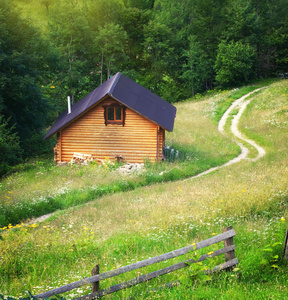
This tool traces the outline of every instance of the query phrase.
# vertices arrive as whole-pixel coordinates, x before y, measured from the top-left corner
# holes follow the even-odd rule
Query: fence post
[[[225,254],[225,260],[226,262],[235,258],[235,253],[233,249],[232,251],[230,251],[226,253]],[[230,246],[234,245],[233,237],[229,238],[223,241],[224,243],[224,247]],[[227,227],[223,230],[223,233],[228,231],[232,229],[232,226],[231,225]]]
[[[92,293],[94,293],[99,291],[100,282],[98,280],[97,282],[93,282],[92,285]],[[99,274],[100,270],[100,265],[98,264],[96,264],[94,268],[93,268],[91,272],[92,274],[92,276],[97,275]]]
[[[285,260],[288,260],[288,227],[287,230],[286,235],[284,243],[283,255]]]

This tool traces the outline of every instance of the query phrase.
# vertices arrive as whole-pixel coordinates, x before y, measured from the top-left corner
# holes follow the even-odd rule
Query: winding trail
[[[264,86],[251,92],[243,96],[237,100],[233,102],[233,103],[227,110],[223,115],[218,124],[218,131],[224,134],[224,128],[229,117],[230,117],[231,113],[234,109],[239,109],[237,114],[234,117],[232,121],[231,128],[233,135],[246,142],[253,146],[258,152],[257,157],[252,159],[247,158],[249,151],[244,145],[239,142],[235,140],[241,149],[240,155],[224,164],[225,165],[218,166],[207,170],[195,176],[193,176],[185,180],[189,180],[205,175],[221,168],[229,166],[242,160],[243,159],[248,159],[252,161],[256,161],[264,156],[266,153],[264,149],[258,145],[252,140],[246,138],[239,132],[238,126],[240,119],[243,113],[252,99],[246,100],[250,95],[264,89]]]

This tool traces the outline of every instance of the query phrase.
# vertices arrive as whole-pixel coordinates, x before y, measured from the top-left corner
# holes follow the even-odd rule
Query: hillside
[[[241,0],[184,0],[90,0],[1,0],[0,5],[1,56],[0,65],[1,72],[0,105],[0,147],[3,153],[0,159],[0,177],[12,171],[13,167],[27,160],[47,153],[52,147],[48,140],[44,145],[42,139],[56,119],[67,107],[67,96],[71,97],[72,103],[77,102],[118,72],[128,77],[167,101],[175,103],[189,98],[198,99],[200,94],[211,92],[215,89],[228,89],[242,86],[256,80],[267,78],[282,78],[288,69],[287,58],[288,30],[288,0],[269,1]]]
[[[265,149],[266,154],[256,161],[257,153],[249,143],[240,141],[250,151],[246,159],[198,178],[188,178],[210,168],[222,165],[240,154],[239,141],[230,131],[231,116],[224,128],[224,135],[218,132],[218,121],[232,102],[256,88],[246,87],[207,96],[196,102],[190,101],[177,104],[178,114],[174,131],[167,138],[174,147],[184,154],[183,160],[148,166],[145,181],[142,176],[120,179],[131,184],[131,191],[115,190],[91,202],[57,212],[44,222],[28,226],[20,225],[16,228],[1,230],[4,241],[0,241],[0,285],[2,294],[16,297],[28,289],[33,295],[89,276],[95,262],[99,262],[101,272],[109,270],[186,246],[221,232],[227,225],[232,225],[236,232],[236,255],[240,262],[238,271],[213,276],[211,281],[206,283],[194,282],[184,270],[163,279],[118,293],[119,298],[133,297],[137,299],[143,299],[148,288],[154,287],[163,282],[169,282],[186,276],[185,283],[177,288],[149,294],[151,298],[191,299],[191,294],[200,299],[283,299],[287,294],[287,264],[280,259],[288,215],[288,186],[287,182],[288,166],[287,147],[288,81],[284,80],[274,83],[249,97],[250,102],[240,119],[238,127],[242,134]],[[107,186],[111,183],[115,184],[120,177],[112,169],[95,167],[56,168],[50,163],[39,161],[24,170],[10,176],[1,182],[1,197],[18,202],[26,196],[24,203],[33,202],[33,195],[45,198],[52,188],[59,191],[61,186],[66,189],[59,197],[63,196],[71,204],[75,205],[75,197],[82,204],[87,196],[86,190],[100,184]],[[90,288],[85,287],[64,295],[68,299],[89,292]],[[101,288],[116,283],[113,279],[104,282]],[[122,275],[121,282],[135,276]],[[236,115],[239,108],[235,107],[231,114]],[[69,192],[70,186],[79,192]],[[51,185],[44,189],[50,180]]]

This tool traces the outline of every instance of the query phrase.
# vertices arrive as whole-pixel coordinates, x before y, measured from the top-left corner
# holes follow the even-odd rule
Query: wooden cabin
[[[59,116],[44,138],[46,139],[57,133],[57,143],[54,149],[54,156],[57,163],[71,161],[74,153],[79,153],[92,155],[93,160],[102,160],[106,158],[112,161],[116,159],[132,163],[136,162],[140,163],[147,159],[151,161],[158,161],[162,159],[162,153],[165,142],[165,130],[172,131],[176,114],[176,108],[172,105],[120,73],[118,73],[82,99],[72,106],[70,114],[66,111]]]

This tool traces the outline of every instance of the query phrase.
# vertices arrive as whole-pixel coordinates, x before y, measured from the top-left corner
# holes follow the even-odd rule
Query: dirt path
[[[225,125],[233,110],[238,109],[238,113],[234,117],[232,121],[231,130],[233,135],[246,142],[253,146],[258,152],[258,156],[256,158],[252,159],[247,158],[249,151],[246,147],[242,144],[235,140],[241,149],[241,154],[237,157],[229,161],[223,165],[212,168],[197,175],[186,179],[187,180],[199,177],[212,172],[218,169],[229,166],[242,160],[243,159],[248,159],[252,161],[256,161],[262,157],[266,154],[265,150],[253,141],[244,137],[240,132],[238,128],[239,121],[243,113],[252,99],[244,101],[244,100],[254,93],[264,88],[259,88],[243,96],[234,102],[229,108],[223,115],[218,124],[218,131],[224,134],[224,129]]]

